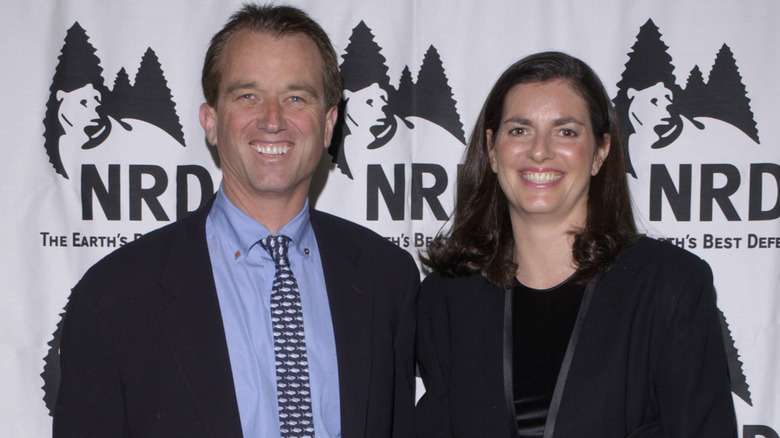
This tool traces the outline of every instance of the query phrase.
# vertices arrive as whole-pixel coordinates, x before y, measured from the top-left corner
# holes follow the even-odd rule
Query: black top
[[[516,418],[520,438],[538,438],[542,437],[555,385],[582,299],[586,286],[567,281],[551,289],[539,290],[530,288],[518,283],[512,292],[513,360],[513,387]]]

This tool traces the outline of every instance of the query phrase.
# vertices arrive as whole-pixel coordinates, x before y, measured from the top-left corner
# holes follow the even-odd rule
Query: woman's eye
[[[562,129],[561,132],[560,132],[563,137],[574,137],[578,134],[573,130],[569,129]]]

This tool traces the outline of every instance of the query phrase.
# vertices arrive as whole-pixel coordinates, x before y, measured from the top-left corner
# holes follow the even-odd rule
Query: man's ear
[[[328,109],[326,113],[325,127],[324,138],[324,148],[329,148],[332,137],[335,124],[338,118],[338,104]]]
[[[200,107],[199,115],[199,119],[207,140],[211,145],[215,146],[217,145],[216,124],[216,109],[212,107],[207,103],[203,103]]]

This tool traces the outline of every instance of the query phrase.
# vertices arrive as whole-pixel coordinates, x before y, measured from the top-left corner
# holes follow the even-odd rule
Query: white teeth
[[[522,173],[522,177],[528,181],[532,183],[539,184],[544,184],[552,182],[562,178],[562,174],[555,172],[529,172],[527,171]]]
[[[280,146],[278,145],[263,145],[251,144],[250,146],[256,151],[262,154],[267,155],[282,155],[289,151],[293,147],[289,145]]]

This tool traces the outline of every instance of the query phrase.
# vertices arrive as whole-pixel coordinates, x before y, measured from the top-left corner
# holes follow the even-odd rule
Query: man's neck
[[[232,191],[226,187],[222,187],[227,198],[238,208],[243,212],[262,225],[273,234],[277,232],[285,225],[291,221],[301,210],[305,204],[306,198],[305,194],[272,194],[264,196],[243,196],[238,192]]]

